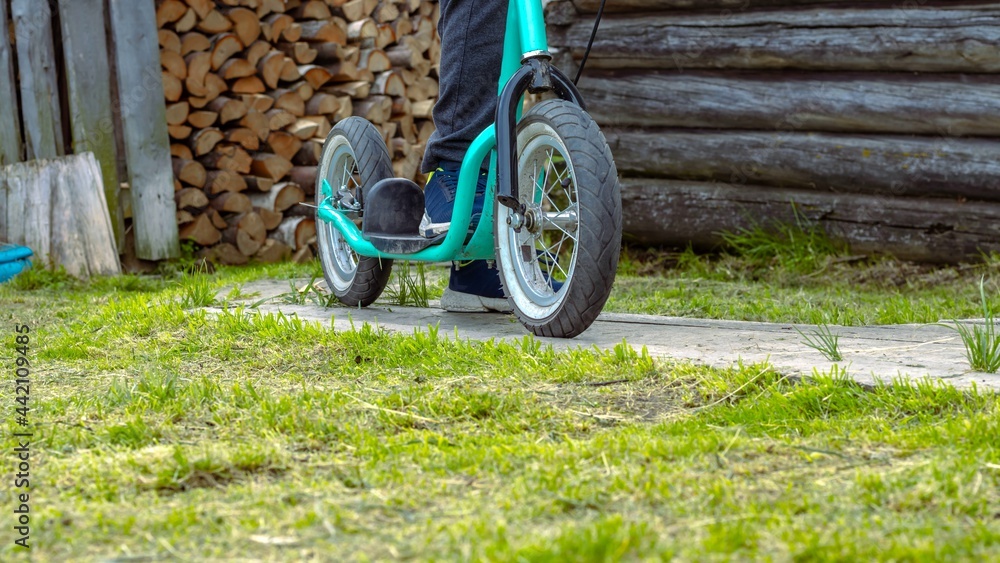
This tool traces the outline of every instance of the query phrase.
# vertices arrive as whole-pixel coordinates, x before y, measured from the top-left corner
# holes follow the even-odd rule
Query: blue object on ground
[[[30,258],[33,254],[32,250],[26,247],[12,244],[0,243],[0,263],[9,262]]]
[[[29,269],[31,266],[31,261],[27,259],[9,262],[0,263],[0,284],[8,281],[25,270]]]
[[[28,259],[34,254],[29,248],[23,246],[8,244],[0,244],[0,283],[6,282],[23,271],[31,267],[31,261]]]

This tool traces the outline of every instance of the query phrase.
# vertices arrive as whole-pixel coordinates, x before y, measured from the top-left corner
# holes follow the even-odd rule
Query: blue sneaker
[[[511,312],[512,308],[504,293],[498,271],[485,260],[452,263],[448,287],[442,296],[441,307],[449,312]],[[443,162],[428,178],[425,189],[425,208],[427,216],[434,225],[451,222],[461,163]],[[488,176],[485,172],[480,175],[473,204],[470,230],[475,228],[480,219],[485,201],[485,193]],[[556,270],[551,265],[555,258],[538,249],[539,262],[546,265],[548,273]],[[548,281],[554,292],[559,292],[564,283],[548,277]]]
[[[424,190],[426,214],[433,223],[447,223],[451,222],[461,163],[451,162],[443,162],[436,170],[430,173]],[[479,175],[473,206],[470,230],[475,228],[481,217],[485,201],[485,194],[488,175],[484,172]]]
[[[450,273],[449,284],[441,299],[441,308],[451,312],[511,312],[512,308],[504,294],[498,271],[485,260],[477,260],[465,262],[453,262]],[[430,220],[435,224],[451,222],[461,163],[443,162],[429,177],[425,189],[425,209]],[[473,205],[471,228],[475,228],[481,216],[485,201],[487,174],[483,173],[479,178]]]

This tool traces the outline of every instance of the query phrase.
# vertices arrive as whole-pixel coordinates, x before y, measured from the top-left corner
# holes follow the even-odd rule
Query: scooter
[[[395,178],[384,138],[370,122],[356,116],[342,120],[331,130],[321,154],[316,193],[318,249],[327,285],[343,304],[354,307],[372,305],[389,281],[393,260],[433,262],[495,260],[505,293],[519,321],[537,336],[572,338],[591,327],[608,299],[615,276],[621,245],[622,212],[618,172],[604,135],[588,113],[576,84],[553,65],[547,42],[541,0],[509,0],[496,122],[480,133],[468,149],[461,166],[451,223],[429,225],[424,213],[424,192],[410,179]],[[471,229],[473,203],[481,169],[488,162],[487,203],[477,224]],[[548,98],[522,113],[525,93],[548,94]]]

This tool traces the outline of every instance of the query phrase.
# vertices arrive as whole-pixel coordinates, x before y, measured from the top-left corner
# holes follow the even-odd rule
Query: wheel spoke
[[[358,262],[358,256],[350,246],[347,241],[339,231],[335,231],[335,243],[339,250],[338,255],[336,259],[342,272],[346,274],[356,269]],[[346,190],[351,193],[352,187],[356,187],[355,175],[357,170],[357,164],[351,155],[344,155],[340,169],[340,175],[339,190]],[[356,193],[352,193],[356,198]]]
[[[561,223],[576,225],[578,220],[576,213],[573,213],[568,209],[553,214],[545,213],[543,229],[545,228],[544,225],[550,225],[556,229],[546,229],[549,230],[558,230],[575,241],[576,237],[571,233],[562,227]],[[570,213],[569,215],[563,216],[564,213]]]
[[[563,181],[570,179],[569,174],[569,168],[563,165],[563,172],[558,171],[555,167],[555,165],[553,162],[553,169],[555,172],[555,176],[553,179],[552,187],[558,186],[562,187]]]
[[[538,254],[536,250],[537,238],[528,233],[521,243],[522,249],[526,249],[522,254],[522,261],[527,258],[525,265],[526,275],[531,277],[528,281],[534,284],[538,284],[538,276],[541,272],[538,258]],[[525,258],[524,254],[529,254]]]
[[[348,306],[367,306],[374,302],[385,287],[392,262],[375,261],[358,253],[351,247],[363,212],[360,199],[362,187],[392,173],[392,164],[381,135],[372,125],[357,117],[351,117],[334,127],[324,146],[318,164],[323,184],[331,184],[333,201],[350,202],[350,206],[341,206],[334,221],[327,221],[317,218],[318,252],[324,276],[333,294]],[[342,225],[346,228],[342,232],[337,225]]]
[[[559,208],[551,198],[548,192],[543,192],[542,194],[544,199],[548,202],[552,209],[558,211]],[[543,208],[544,206],[544,201],[543,203]]]
[[[549,163],[553,171],[553,177],[550,186],[554,187],[561,184],[566,178],[563,173],[568,173],[568,167],[562,165],[563,172],[560,172],[551,156]]]
[[[529,219],[525,227],[516,231],[511,230],[504,240],[510,244],[509,250],[513,251],[515,281],[515,285],[512,299],[522,302],[529,308],[537,308],[539,316],[557,309],[567,292],[554,290],[553,284],[568,283],[576,273],[576,263],[580,241],[587,238],[582,234],[578,187],[568,148],[558,132],[548,128],[547,124],[532,123],[525,130],[525,136],[519,136],[519,200],[525,207],[525,214]]]
[[[614,196],[619,187],[606,142],[593,119],[577,105],[563,100],[546,100],[529,109],[517,124],[516,165],[519,208],[511,210],[496,202],[496,254],[505,291],[518,318],[529,330],[540,336],[573,337],[590,327],[608,296],[615,272],[607,270],[610,253],[619,251],[621,202]]]
[[[575,203],[564,183],[572,181],[569,168],[565,166],[559,167],[556,162],[556,149],[548,148],[545,152],[545,163],[543,169],[544,178],[539,178],[537,159],[533,161],[532,183],[537,188],[541,184],[541,198],[538,211],[544,214],[541,218],[543,231],[560,231],[559,239],[548,246],[540,233],[535,240],[542,248],[528,263],[533,281],[537,281],[537,275],[541,274],[546,287],[551,291],[551,284],[557,269],[564,279],[569,279],[569,274],[560,262],[559,258],[568,238],[574,246],[578,240],[573,234],[564,228],[562,224],[575,225],[579,222]],[[559,206],[552,193],[562,187],[562,196],[567,202],[567,206]],[[546,257],[544,271],[542,267],[542,254]]]
[[[540,193],[544,197],[545,171],[544,167],[540,168],[538,159],[537,158],[533,160],[534,175],[532,181],[533,188],[530,201],[534,203]]]
[[[525,262],[524,274],[528,282],[538,290],[546,288],[551,292],[551,282],[554,272],[549,262],[554,262],[565,277],[566,271],[552,257],[552,251],[555,247],[557,256],[567,236],[573,237],[558,225],[554,226],[564,234],[559,241],[547,246],[542,235],[526,232],[519,238],[523,238],[522,245],[531,249],[531,254]],[[555,168],[555,149],[547,149],[544,154],[544,164],[537,158],[531,160],[531,172],[529,178],[533,193],[528,204],[536,204],[540,212],[546,214],[541,217],[543,228],[548,221],[548,214],[543,210],[547,206],[556,211],[558,215],[564,212],[553,200],[550,193],[552,187],[557,185],[563,175]],[[542,255],[546,258],[543,268]],[[556,178],[552,182],[549,178]],[[536,250],[540,246],[543,250]]]
[[[566,272],[559,263],[559,256],[562,251],[562,245],[566,239],[563,236],[558,243],[544,249],[542,252],[546,254],[547,259],[553,263],[562,273],[564,277],[568,276]],[[552,272],[550,268],[548,276],[550,282],[552,278]],[[556,248],[555,253],[551,252],[552,248]]]
[[[573,196],[573,189],[568,189],[572,186],[575,187],[569,167],[564,167],[565,177],[561,173],[557,178],[557,182],[560,187],[563,188],[563,192],[567,200],[568,204],[567,208],[576,205]]]
[[[563,246],[566,241],[567,237],[562,237],[559,242],[556,252],[552,255],[552,259],[555,265],[563,274],[564,278],[568,277],[568,274],[565,270],[560,263],[560,258],[562,255],[563,250]],[[568,237],[572,240],[572,237]],[[575,239],[574,242],[575,245]]]
[[[553,174],[558,178],[558,171],[555,170],[555,166],[553,161],[554,157],[554,149],[550,149],[547,153],[546,168],[546,176],[545,180],[546,186],[542,189],[544,199],[546,199],[553,208],[558,209],[554,202],[550,196],[551,190],[550,176]],[[551,169],[552,174],[548,173]]]

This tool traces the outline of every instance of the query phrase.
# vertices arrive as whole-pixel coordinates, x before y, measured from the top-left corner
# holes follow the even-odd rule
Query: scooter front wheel
[[[535,106],[525,114],[518,127],[517,140],[519,201],[526,207],[523,216],[496,202],[495,225],[496,254],[504,289],[521,323],[536,335],[569,338],[579,335],[594,322],[608,299],[616,271],[620,252],[622,219],[620,187],[616,168],[604,135],[590,116],[575,104],[562,100],[546,100]]]
[[[328,136],[322,152],[317,176],[316,201],[318,206],[325,198],[322,182],[325,178],[333,192],[334,199],[358,207],[352,212],[359,227],[365,196],[372,186],[380,180],[393,176],[391,159],[381,134],[368,121],[358,117],[350,117],[337,123]],[[342,303],[351,307],[371,305],[382,293],[388,282],[391,272],[392,260],[359,256],[352,250],[338,230],[329,223],[317,218],[318,251],[327,285]]]

